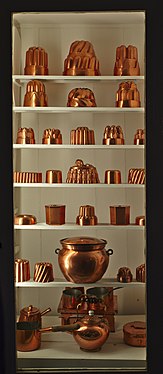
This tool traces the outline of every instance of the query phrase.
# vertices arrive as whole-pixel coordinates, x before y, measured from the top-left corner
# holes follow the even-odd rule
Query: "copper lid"
[[[81,237],[73,237],[61,239],[60,242],[62,244],[66,244],[81,245],[85,246],[86,245],[94,245],[98,244],[97,245],[101,244],[102,245],[107,244],[107,241],[103,239],[100,239],[92,237],[83,236]]]
[[[70,107],[96,107],[96,103],[94,94],[92,90],[88,88],[74,88],[69,92],[68,97],[67,106]]]
[[[140,69],[138,61],[138,52],[136,47],[132,45],[128,45],[128,47],[124,46],[126,45],[122,45],[116,48],[116,61],[114,67],[114,75],[124,75],[135,76],[140,75]]]

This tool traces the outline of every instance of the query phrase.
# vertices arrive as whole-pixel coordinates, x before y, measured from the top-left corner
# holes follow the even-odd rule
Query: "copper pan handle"
[[[41,316],[45,315],[46,314],[51,311],[51,308],[50,307],[41,312]]]
[[[38,330],[38,331],[42,333],[51,332],[62,332],[71,331],[78,330],[80,328],[80,324],[78,323],[74,323],[74,324],[53,326],[49,327],[42,328]]]

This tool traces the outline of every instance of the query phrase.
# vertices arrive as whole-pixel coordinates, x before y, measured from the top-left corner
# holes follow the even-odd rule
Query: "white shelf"
[[[99,229],[118,230],[140,230],[140,231],[144,230],[144,227],[146,226],[135,225],[137,224],[121,225],[114,225],[103,223],[101,223],[97,225],[81,226],[74,223],[67,223],[60,225],[49,225],[44,222],[42,223],[38,223],[30,225],[14,225],[14,229],[21,230],[68,230],[88,230],[93,229],[97,230]]]
[[[49,188],[106,188],[111,189],[109,188],[121,189],[126,188],[135,189],[144,189],[145,184],[127,184],[129,183],[123,184],[125,183],[117,184],[113,184],[97,183],[93,184],[93,183],[88,184],[68,183],[47,183],[41,182],[43,183],[13,183],[13,186],[16,187],[25,187],[29,188],[32,187],[36,188],[40,187]]]
[[[81,149],[106,150],[130,150],[144,150],[144,145],[132,145],[128,144],[124,145],[92,145],[81,145],[61,144],[41,144],[37,143],[39,144],[13,144],[13,148],[16,149],[45,149],[43,150],[52,149],[79,149],[77,150]]]
[[[82,113],[86,112],[99,113],[144,113],[145,111],[146,110],[142,107],[131,108],[125,107],[122,108],[118,107],[65,107],[37,107],[17,106],[13,106],[13,112],[16,113],[40,113],[44,114],[53,113],[67,113],[65,114],[74,113],[78,113],[82,112]]]

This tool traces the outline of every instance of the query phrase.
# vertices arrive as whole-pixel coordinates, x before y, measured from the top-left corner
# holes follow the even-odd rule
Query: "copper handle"
[[[51,332],[63,332],[77,330],[80,328],[80,324],[78,323],[74,323],[76,324],[65,325],[53,326],[39,329],[38,331],[42,333]]]
[[[59,248],[56,248],[55,251],[56,254],[58,254],[60,250]]]
[[[46,314],[51,311],[51,308],[50,307],[41,312],[41,316],[45,315]]]
[[[113,254],[113,250],[110,248],[111,249],[107,249],[106,252],[108,256]]]

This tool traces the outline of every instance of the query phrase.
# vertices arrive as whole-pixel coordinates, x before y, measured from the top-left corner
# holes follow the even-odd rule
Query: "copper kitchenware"
[[[95,144],[95,141],[94,130],[91,130],[87,127],[78,127],[75,129],[71,130],[70,135],[70,144],[77,144],[81,145],[88,144]]]
[[[15,282],[22,282],[30,280],[30,267],[29,260],[18,258],[15,259],[14,274],[14,278]]]
[[[24,96],[24,106],[35,107],[39,106],[43,107],[47,107],[48,105],[48,101],[47,96],[45,91],[45,87],[44,83],[38,80],[32,80],[28,82],[26,86],[26,92]]]
[[[103,144],[106,145],[123,145],[124,143],[124,138],[123,131],[121,127],[122,126],[116,125],[109,125],[105,127],[103,137]]]
[[[145,224],[145,216],[141,215],[143,216],[137,216],[135,219],[135,224],[137,225],[144,226]]]
[[[116,94],[116,107],[140,107],[141,105],[140,98],[140,94],[137,87],[136,83],[132,81],[126,81],[128,82],[123,82],[119,84],[119,88]]]
[[[137,145],[144,145],[145,143],[145,130],[143,129],[137,129],[137,130],[134,136],[134,144]]]
[[[84,206],[80,206],[79,210],[79,214],[76,219],[76,224],[83,226],[84,225],[96,225],[98,224],[98,220],[96,215],[95,217],[95,210],[94,206],[88,205],[82,205]]]
[[[47,170],[46,173],[46,183],[62,183],[62,171],[60,170]]]
[[[117,274],[117,281],[120,282],[124,283],[128,283],[132,282],[133,278],[133,276],[130,269],[127,267],[120,267]]]
[[[139,265],[136,269],[136,280],[139,282],[145,282],[146,277],[145,264],[143,264]]]
[[[40,172],[15,172],[17,171],[13,172],[13,182],[18,183],[42,183],[42,173]]]
[[[97,170],[93,165],[89,164],[84,164],[84,163],[81,159],[77,159],[74,165],[70,167],[67,174],[66,183],[79,183],[83,184],[100,183],[100,182]]]
[[[37,223],[37,220],[35,216],[34,215],[26,214],[18,214],[17,216],[17,213],[14,217],[14,224],[17,225],[32,225]]]
[[[88,296],[88,298],[89,308],[101,313],[101,311],[105,312],[104,315],[105,315],[107,311],[110,312],[112,311],[112,302],[114,298],[113,295],[114,290],[122,288],[123,287],[117,287],[113,288],[99,286],[97,287],[93,287],[86,290],[86,296]]]
[[[111,249],[106,250],[105,247],[107,241],[103,239],[100,239],[84,236],[80,237],[73,237],[65,238],[60,240],[62,247],[61,249],[57,248],[55,252],[58,256],[58,262],[61,270],[65,278],[69,281],[75,283],[92,283],[97,281],[102,278],[108,267],[109,263],[109,256],[113,254],[113,250]]]
[[[130,206],[125,206],[120,205],[116,206],[110,206],[110,223],[113,225],[126,225],[130,224]]]
[[[53,271],[53,267],[51,263],[49,262],[36,262],[34,266],[34,271],[33,280],[36,282],[40,282],[44,283],[46,282],[50,282],[54,280]]]
[[[121,174],[120,170],[106,170],[105,173],[105,178],[104,183],[111,184],[121,184]]]
[[[65,224],[65,213],[66,207],[67,206],[63,205],[50,204],[45,206],[46,216],[46,224],[53,225],[60,225]]]
[[[138,59],[138,51],[136,47],[132,45],[128,45],[128,47],[124,46],[126,45],[122,45],[116,48],[116,61],[114,67],[114,75],[117,76],[128,76],[126,75],[132,76],[136,76],[140,75],[140,69]]]
[[[30,126],[29,128],[25,127],[21,127],[17,130],[19,131],[17,133],[16,144],[35,144],[35,136],[34,131]]]
[[[131,168],[130,170],[129,168],[128,175],[128,183],[131,184],[144,184],[145,182],[145,169],[143,168]]]
[[[62,293],[63,303],[63,308],[68,309],[68,310],[71,309],[77,308],[78,303],[79,304],[82,293],[83,292],[79,289],[75,288],[69,288],[71,287],[64,289]]]
[[[142,321],[133,321],[135,322],[130,322],[126,323],[123,327],[124,341],[125,343],[131,346],[140,347],[145,347],[146,345],[146,323]]]
[[[48,128],[44,130],[42,140],[42,144],[62,144],[62,135],[59,129],[51,128],[53,129],[49,128]]]
[[[32,46],[34,47],[30,47],[26,52],[26,58],[25,62],[24,75],[48,75],[48,55],[44,48],[40,47]]]
[[[67,103],[67,107],[96,107],[96,102],[94,94],[92,90],[88,88],[74,88],[69,92],[68,97]]]
[[[89,41],[83,40],[77,40],[72,43],[70,47],[68,56],[67,57],[64,62],[64,70],[63,75],[67,75],[74,76],[82,75],[91,76],[100,75],[99,66],[99,62],[97,58],[96,57],[93,46]]]

